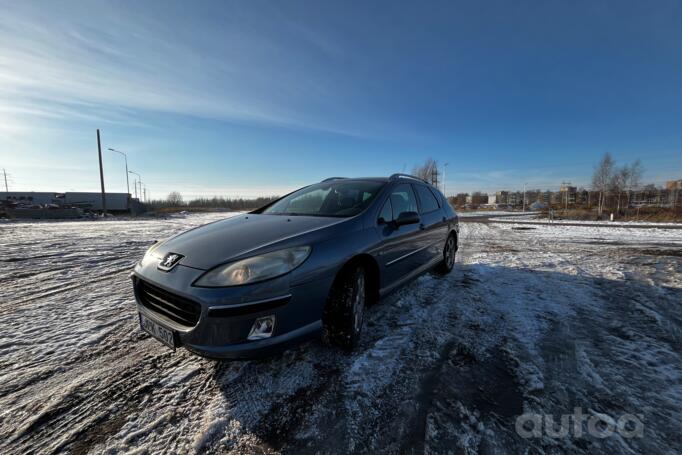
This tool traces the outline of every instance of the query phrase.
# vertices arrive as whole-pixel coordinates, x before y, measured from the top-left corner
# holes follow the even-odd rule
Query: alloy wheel
[[[454,239],[451,235],[446,242],[445,250],[444,254],[447,268],[449,269],[453,267],[455,260],[455,256]]]
[[[365,277],[363,271],[358,271],[356,276],[355,287],[352,306],[353,322],[353,327],[356,333],[359,333],[361,329],[365,302]]]

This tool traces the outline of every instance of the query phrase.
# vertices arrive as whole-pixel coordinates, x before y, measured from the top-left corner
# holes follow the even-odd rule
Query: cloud
[[[233,7],[226,13],[229,20],[197,21],[193,14],[182,16],[172,12],[159,11],[149,3],[143,11],[133,4],[92,2],[27,4],[6,2],[0,4],[0,110],[16,112],[25,117],[56,120],[64,119],[118,121],[134,116],[133,111],[147,111],[185,115],[243,123],[312,130],[359,136],[373,135],[371,125],[361,121],[342,121],[344,101],[348,101],[348,93],[337,82],[320,77],[316,54],[332,55],[341,52],[334,43],[306,28],[288,26],[266,32],[257,28],[258,22]],[[331,118],[324,118],[323,112],[331,112]]]

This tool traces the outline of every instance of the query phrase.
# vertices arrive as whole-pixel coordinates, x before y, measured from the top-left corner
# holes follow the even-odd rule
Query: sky
[[[106,191],[126,191],[124,159],[107,148],[126,152],[129,169],[140,174],[151,196],[158,199],[178,190],[187,198],[213,195],[249,197],[280,194],[331,176],[378,176],[407,171],[431,157],[445,170],[446,193],[520,189],[525,182],[529,188],[556,189],[564,181],[588,186],[595,163],[607,151],[622,165],[640,158],[646,170],[644,180],[658,184],[682,177],[682,2],[677,0],[637,1],[384,1],[102,1],[0,1],[0,170],[7,169],[9,191],[99,191],[96,128],[101,130]]]

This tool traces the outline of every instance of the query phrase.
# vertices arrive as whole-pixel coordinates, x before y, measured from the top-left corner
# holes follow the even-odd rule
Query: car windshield
[[[366,181],[350,181],[338,180],[336,181],[319,183],[299,190],[285,197],[265,209],[260,213],[273,215],[348,217],[356,215],[363,211],[372,201],[383,186],[384,182]]]

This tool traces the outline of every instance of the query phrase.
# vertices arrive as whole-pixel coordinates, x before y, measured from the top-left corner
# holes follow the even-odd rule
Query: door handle
[[[421,230],[424,230],[425,229],[425,225],[422,223],[421,222],[419,226]]]

